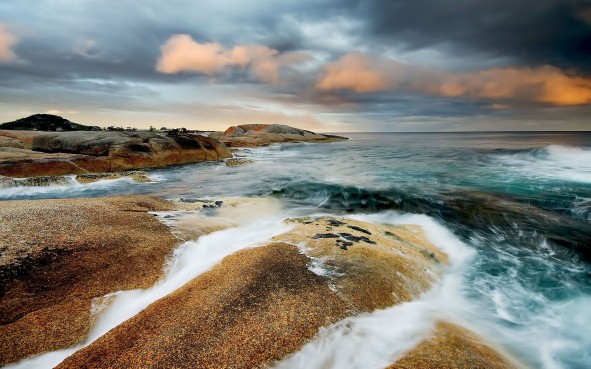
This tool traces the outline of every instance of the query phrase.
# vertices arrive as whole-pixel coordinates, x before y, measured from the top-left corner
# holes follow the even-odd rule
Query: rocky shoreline
[[[65,360],[59,368],[103,368],[107,367],[146,368],[168,367],[237,368],[267,367],[280,361],[313,339],[319,330],[346,317],[413,300],[432,286],[447,263],[447,256],[427,241],[418,226],[395,226],[376,225],[343,218],[323,217],[287,219],[291,230],[258,247],[246,249],[230,255],[208,272],[202,274],[171,294],[156,301],[141,312]],[[92,301],[112,292],[150,287],[164,276],[164,265],[182,241],[235,225],[230,219],[237,219],[266,201],[255,199],[214,200],[182,199],[172,202],[145,195],[94,199],[15,201],[5,201],[0,209],[0,276],[2,280],[0,338],[0,363],[4,365],[34,355],[75,345],[84,340],[95,318],[91,311]],[[514,368],[513,363],[472,333],[451,323],[440,322],[431,336],[395,364],[391,368]]]
[[[173,201],[151,196],[122,196],[84,199],[3,201],[0,210],[0,366],[52,351],[78,347],[58,368],[158,368],[162,367],[237,368],[271,367],[278,364],[313,340],[321,329],[344,319],[415,300],[435,284],[448,263],[448,256],[428,241],[418,226],[385,226],[332,217],[286,219],[284,223],[291,230],[277,236],[265,244],[235,252],[173,292],[155,301],[93,342],[88,340],[93,326],[101,317],[96,305],[108,306],[114,292],[148,289],[167,278],[166,266],[182,243],[237,225],[276,206],[270,199],[203,199],[181,198]],[[228,167],[253,163],[235,148],[294,142],[332,142],[346,139],[278,125],[242,125],[206,136],[182,134],[167,135],[151,132],[68,132],[0,131],[0,188],[86,183],[125,178],[140,182],[151,181],[148,173],[137,169],[224,159]],[[430,336],[394,364],[390,368],[516,368],[514,364],[472,332],[451,322],[439,321]]]
[[[217,140],[198,135],[180,135],[169,136],[148,132],[49,132],[27,131],[0,131],[0,175],[15,177],[56,176],[61,175],[111,172],[160,167],[172,165],[195,163],[211,160],[217,160],[233,157],[227,147]]]
[[[145,132],[91,131],[50,132],[15,130],[0,130],[0,176],[22,178],[31,177],[113,172],[136,170],[227,159],[233,156],[228,147],[242,147],[265,146],[275,143],[304,142],[324,143],[345,140],[345,137],[318,134],[283,125],[264,125],[260,124],[231,127],[224,132],[213,132],[208,137],[198,134]],[[228,163],[228,165],[238,165],[247,163],[244,159]]]

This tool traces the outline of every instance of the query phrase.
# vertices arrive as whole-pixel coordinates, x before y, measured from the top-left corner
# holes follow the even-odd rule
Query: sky
[[[190,0],[0,0],[0,123],[37,113],[58,114],[78,123],[142,128],[177,127],[207,130],[223,130],[232,125],[255,123],[278,123],[321,132],[553,130],[591,130],[591,0],[351,0]]]

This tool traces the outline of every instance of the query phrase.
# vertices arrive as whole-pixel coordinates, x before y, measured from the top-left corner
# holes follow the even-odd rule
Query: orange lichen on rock
[[[436,326],[434,333],[393,365],[389,366],[388,369],[518,369],[517,365],[508,358],[503,356],[480,338],[466,329],[451,323],[439,322]]]
[[[32,355],[77,344],[86,337],[92,323],[91,310],[92,299],[115,291],[150,287],[162,276],[164,263],[178,242],[169,229],[147,211],[171,210],[171,204],[157,198],[141,196],[94,199],[3,201],[0,210],[0,311],[0,366]]]

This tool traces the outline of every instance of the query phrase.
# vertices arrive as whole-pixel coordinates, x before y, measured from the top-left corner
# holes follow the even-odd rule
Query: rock
[[[67,176],[47,176],[26,178],[20,179],[8,177],[0,176],[0,188],[27,187],[39,187],[55,185],[66,185],[72,183],[72,178]]]
[[[292,229],[260,247],[244,249],[225,258],[222,262],[169,295],[160,299],[59,364],[57,368],[244,368],[267,367],[297,351],[316,336],[319,329],[355,314],[372,311],[414,299],[430,288],[448,257],[427,241],[420,227],[375,225],[343,218],[321,217],[288,219]],[[218,221],[249,216],[269,205],[270,199],[181,199],[171,203],[145,196],[100,199],[5,201],[0,210],[0,287],[0,365],[16,361],[23,357],[76,344],[87,335],[92,322],[90,311],[92,299],[117,290],[149,287],[161,276],[164,260],[178,242],[148,210],[164,211],[158,217],[176,224],[172,227],[182,234],[184,229],[196,230],[193,221],[212,230],[232,226]],[[450,323],[439,322],[432,335],[389,367],[393,369],[413,368],[475,368],[510,369],[518,367],[468,330]],[[220,213],[217,221],[204,226],[209,208]]]
[[[305,244],[306,255],[316,260],[328,260],[323,267],[329,275],[335,276],[331,281],[340,294],[345,296],[359,311],[371,311],[388,307],[394,304],[412,300],[430,287],[439,273],[440,267],[447,262],[447,255],[426,240],[420,227],[411,225],[399,226],[380,226],[348,219],[324,217],[317,219],[298,218],[289,220],[297,225],[292,231],[276,237],[275,240],[292,244]],[[420,250],[427,250],[435,255],[435,258],[428,258]],[[356,230],[352,227],[364,229],[362,231]]]
[[[169,136],[148,132],[49,132],[27,131],[0,131],[0,175],[20,177],[111,172],[143,168],[149,168],[180,164],[194,163],[209,160],[216,160],[233,157],[226,146],[219,141],[199,135],[183,134]]]
[[[263,367],[277,361],[298,350],[315,336],[319,328],[333,323],[349,315],[381,308],[412,299],[430,287],[439,269],[439,265],[419,251],[428,247],[444,263],[446,256],[426,241],[418,227],[399,227],[377,226],[346,219],[339,219],[340,226],[332,226],[334,218],[322,218],[310,222],[301,219],[291,220],[295,225],[293,230],[274,238],[272,242],[264,246],[243,250],[227,257],[210,271],[201,275],[173,293],[159,300],[137,315],[112,330],[92,344],[66,359],[58,368],[96,368],[113,367],[142,368],[151,367],[248,368]],[[372,233],[357,232],[376,243],[354,242],[347,252],[336,246],[335,239],[314,239],[313,236],[331,226],[335,233],[354,232],[347,225],[359,227]],[[310,263],[324,261],[323,266],[329,273],[314,273]],[[305,243],[305,255],[294,245]],[[386,231],[394,232],[400,239],[384,235]]]
[[[326,325],[346,316],[348,306],[330,290],[324,278],[314,274],[307,269],[308,259],[293,246],[281,243],[275,243],[268,246],[242,251],[229,256],[218,266],[166,297],[154,303],[142,312],[111,331],[92,344],[66,359],[58,368],[103,368],[107,367],[144,368],[256,368],[275,361],[296,350],[315,335],[318,327]]]
[[[151,182],[151,179],[146,171],[127,171],[125,172],[94,173],[82,174],[75,176],[45,176],[22,178],[16,178],[0,176],[0,188],[25,187],[39,187],[57,185],[68,185],[76,181],[80,183],[90,183],[102,180],[111,180],[125,178],[130,178],[137,182]]]
[[[179,242],[166,227],[147,211],[172,210],[172,204],[156,198],[144,196],[131,196],[95,199],[41,200],[3,201],[0,207],[0,303],[0,366],[29,356],[74,345],[86,337],[92,323],[91,300],[116,291],[150,287],[162,276],[165,261]]]
[[[11,147],[15,148],[24,149],[24,145],[18,140],[13,138],[7,137],[0,137],[0,147]]]
[[[165,213],[161,216],[161,220],[170,227],[172,233],[178,238],[182,240],[193,240],[203,235],[216,231],[231,227],[235,227],[247,221],[251,221],[254,214],[277,213],[281,207],[280,201],[270,198],[234,198],[212,199],[181,198],[172,201],[175,211]]]
[[[232,126],[224,132],[212,132],[209,137],[217,139],[223,142],[230,147],[247,147],[266,146],[273,143],[302,142],[331,142],[345,140],[348,138],[338,136],[323,134],[317,134],[313,132],[284,125],[272,124],[250,124],[246,125]]]
[[[215,131],[210,133],[209,132],[208,137],[218,140],[222,141],[221,140],[224,135],[224,131]]]
[[[515,369],[520,367],[510,359],[502,355],[473,333],[457,325],[445,322],[438,322],[433,334],[387,369]]]
[[[147,172],[143,171],[128,171],[124,172],[98,173],[87,174],[83,174],[76,176],[76,180],[81,183],[90,183],[95,182],[101,180],[109,180],[125,178],[130,178],[137,182],[150,182],[152,181]]]
[[[226,165],[231,167],[236,166],[245,165],[250,164],[256,162],[252,159],[246,158],[230,158],[225,161]]]

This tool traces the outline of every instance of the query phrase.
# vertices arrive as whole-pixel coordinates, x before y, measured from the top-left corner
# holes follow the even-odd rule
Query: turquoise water
[[[344,215],[424,214],[445,227],[467,246],[475,250],[475,255],[463,272],[461,294],[470,307],[463,317],[482,334],[527,365],[537,368],[591,368],[591,135],[586,133],[471,133],[433,134],[369,133],[365,134],[348,134],[351,140],[329,144],[293,144],[246,150],[239,154],[255,159],[255,164],[230,168],[221,163],[207,163],[154,170],[149,173],[158,182],[145,184],[121,180],[85,185],[0,189],[0,199],[86,197],[116,194],[146,193],[172,197],[271,196],[280,199],[286,208],[297,214],[330,213]]]

